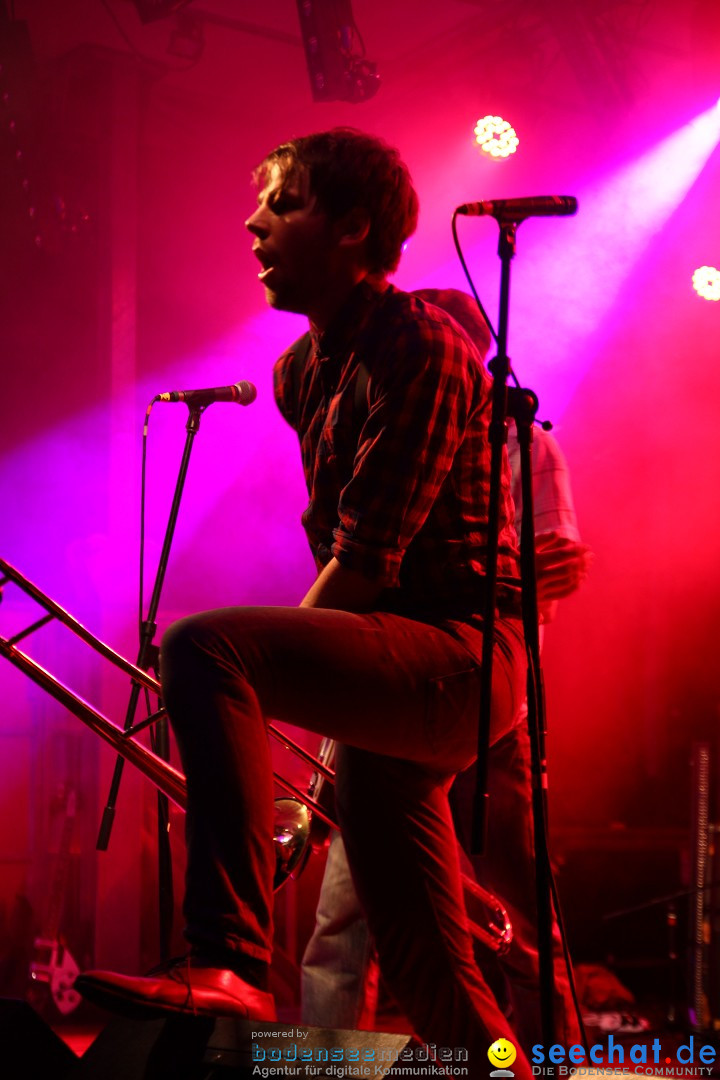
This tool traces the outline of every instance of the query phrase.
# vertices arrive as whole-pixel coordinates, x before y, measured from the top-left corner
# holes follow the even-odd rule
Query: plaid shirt
[[[387,591],[379,606],[429,605],[450,610],[460,603],[479,609],[486,554],[490,449],[488,439],[491,383],[470,341],[446,313],[390,286],[380,293],[364,283],[357,287],[333,325],[303,350],[302,339],[281,356],[275,367],[275,395],[280,411],[298,433],[310,502],[301,519],[319,568],[335,556],[341,564],[381,583]],[[498,574],[500,581],[512,579],[512,594],[519,570],[507,462],[501,494]]]

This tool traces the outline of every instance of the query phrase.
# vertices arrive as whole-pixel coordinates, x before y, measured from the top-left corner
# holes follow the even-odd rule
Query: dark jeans
[[[163,641],[161,662],[165,699],[188,780],[186,936],[195,947],[262,964],[271,959],[273,779],[264,718],[271,717],[338,739],[337,802],[353,878],[375,940],[384,978],[422,1040],[449,1048],[464,1047],[485,1071],[487,1046],[501,1035],[518,1042],[475,965],[462,902],[454,830],[447,799],[452,776],[471,763],[475,753],[479,691],[478,671],[482,636],[478,628],[452,623],[442,628],[387,612],[364,615],[321,609],[290,608],[235,608],[206,613],[175,623]],[[493,682],[493,742],[509,730],[524,695],[524,651],[517,622],[498,621]],[[524,1080],[532,1074],[521,1054],[513,1069]]]
[[[501,900],[511,919],[514,934],[509,951],[498,960],[484,948],[477,958],[491,987],[499,986],[504,998],[509,996],[511,1021],[525,1049],[543,1041],[540,1009],[530,754],[525,708],[514,728],[491,746],[488,771],[489,821],[485,856],[471,856],[471,829],[475,775],[474,767],[458,775],[450,791],[450,803],[458,834],[476,880]],[[332,838],[320,894],[314,931],[303,957],[302,986],[302,1022],[339,1027],[374,1026],[377,983],[377,972],[369,929],[352,883],[341,836]],[[555,1039],[566,1047],[582,1041],[562,952],[559,929],[554,923]]]

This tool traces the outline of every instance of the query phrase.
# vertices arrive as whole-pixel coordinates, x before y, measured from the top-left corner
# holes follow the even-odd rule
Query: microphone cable
[[[458,257],[468,283],[481,315],[487,326],[496,345],[498,340],[496,332],[479,296],[462,251],[457,230],[457,223],[458,211],[457,209],[452,213],[451,227],[454,244]],[[509,372],[510,376],[517,387],[520,388],[520,383],[511,365]]]

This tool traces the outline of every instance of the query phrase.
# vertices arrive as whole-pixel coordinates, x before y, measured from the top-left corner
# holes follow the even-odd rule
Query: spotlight
[[[193,0],[132,0],[142,22],[146,23],[167,17],[192,1]]]
[[[700,297],[710,301],[720,301],[720,270],[714,267],[708,266],[702,266],[695,271],[692,279],[693,287]]]
[[[367,100],[377,92],[380,82],[375,63],[366,60],[364,42],[353,16],[351,0],[297,0],[298,13],[313,97],[314,101],[329,101],[340,100],[358,103]]]
[[[494,159],[505,158],[516,152],[519,142],[515,129],[506,121],[496,115],[487,115],[478,121],[474,129],[475,141],[483,152]]]

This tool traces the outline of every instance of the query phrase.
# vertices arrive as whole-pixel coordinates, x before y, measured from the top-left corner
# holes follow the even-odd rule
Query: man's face
[[[245,224],[254,237],[253,250],[262,268],[257,276],[264,286],[267,303],[278,309],[312,316],[322,303],[332,279],[337,243],[332,226],[324,212],[317,208],[315,196],[310,193],[308,175],[302,172],[296,176],[285,177],[277,165],[268,174],[266,185],[258,195],[258,207]]]

